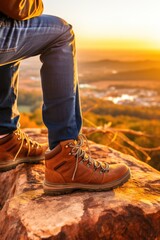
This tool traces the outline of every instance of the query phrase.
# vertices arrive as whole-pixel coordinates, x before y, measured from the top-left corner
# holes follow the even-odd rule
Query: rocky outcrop
[[[109,192],[81,192],[77,191],[72,194],[54,197],[44,195],[42,185],[44,173],[44,164],[32,165],[21,164],[15,169],[4,173],[0,173],[0,202],[1,206],[0,217],[0,240],[38,240],[42,239],[49,240],[83,240],[87,239],[96,240],[100,239],[115,240],[160,240],[160,174],[155,170],[146,164],[128,155],[123,154],[107,147],[93,143],[91,143],[92,156],[96,158],[108,158],[109,163],[123,162],[130,166],[132,174],[132,178],[121,187]],[[45,141],[46,137],[45,131],[42,135],[40,129],[36,130],[28,131],[33,137],[37,136],[38,140]]]

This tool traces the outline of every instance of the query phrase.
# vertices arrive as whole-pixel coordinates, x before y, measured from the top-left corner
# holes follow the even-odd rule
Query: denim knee
[[[63,19],[58,17],[53,17],[56,18],[56,22],[54,18],[53,28],[55,28],[59,30],[59,34],[58,38],[53,40],[54,46],[61,46],[65,44],[66,43],[70,42],[74,43],[75,37],[75,36],[72,25],[68,23]],[[55,27],[55,23],[57,24]]]
[[[63,27],[62,26],[63,31],[61,37],[62,35],[62,40],[64,36],[64,39],[68,38],[71,39],[69,38],[74,38],[75,35],[73,29],[72,25],[65,21],[64,19],[60,18],[59,19],[60,21]]]
[[[75,57],[75,51],[76,53],[75,46],[75,36],[72,25],[68,23],[63,19],[58,17],[54,17],[53,24],[54,25],[49,27],[55,29],[58,33],[57,32],[57,36],[55,39],[54,32],[53,30],[52,32],[53,38],[51,38],[51,41],[46,45],[45,49],[41,52],[40,57],[40,59],[43,63],[44,61],[45,56],[46,56],[52,52],[54,48],[54,52],[60,48],[64,53],[70,51]],[[51,17],[50,15],[49,17]],[[61,53],[62,55],[62,52]]]
[[[67,41],[74,41],[75,40],[75,36],[72,25],[68,24],[66,27],[66,31],[62,34],[62,39],[66,40]]]

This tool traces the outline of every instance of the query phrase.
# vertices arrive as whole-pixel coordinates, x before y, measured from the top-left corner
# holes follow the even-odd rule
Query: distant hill
[[[79,63],[80,80],[83,82],[99,81],[112,80],[153,80],[151,81],[157,80],[155,81],[160,80],[160,61],[145,60],[141,61],[125,61],[109,60],[105,60],[89,62],[85,62]]]
[[[105,79],[112,80],[141,80],[160,81],[160,68],[158,69],[151,69],[130,71],[120,72],[116,74],[112,74],[105,76]]]
[[[143,80],[156,81],[160,80],[160,61],[153,60],[133,61],[123,61],[115,60],[106,59],[98,61],[82,62],[78,62],[79,79],[81,83],[94,82],[104,81],[111,80],[130,80],[137,81]],[[24,89],[25,88],[29,90],[36,89],[40,89],[40,73],[39,75],[41,65],[40,61],[36,58],[32,58],[27,60],[22,63],[20,74],[20,88]]]
[[[99,61],[83,62],[79,62],[79,68],[80,70],[85,68],[104,68],[112,70],[114,69],[118,71],[131,70],[135,70],[155,68],[160,68],[160,61],[147,60],[139,61],[125,61],[111,60],[108,59]]]

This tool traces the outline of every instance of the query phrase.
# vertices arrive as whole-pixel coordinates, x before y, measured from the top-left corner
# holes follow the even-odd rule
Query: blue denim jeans
[[[39,55],[43,66],[40,68],[43,96],[43,109],[42,107],[43,120],[48,129],[49,145],[52,150],[60,141],[70,139],[76,139],[80,131],[82,122],[79,97],[76,56],[75,49],[75,39],[72,27],[63,20],[57,17],[46,15],[23,21],[19,21],[8,18],[0,14],[0,134],[3,134],[11,132],[17,129],[19,118],[19,113],[17,108],[18,77],[20,61],[33,56]]]

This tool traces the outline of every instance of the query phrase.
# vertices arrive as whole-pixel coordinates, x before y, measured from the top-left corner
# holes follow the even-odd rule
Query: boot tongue
[[[68,139],[70,140],[61,141],[60,144],[63,148],[64,147],[69,144],[71,144],[76,145],[77,143],[77,141],[73,139]]]

